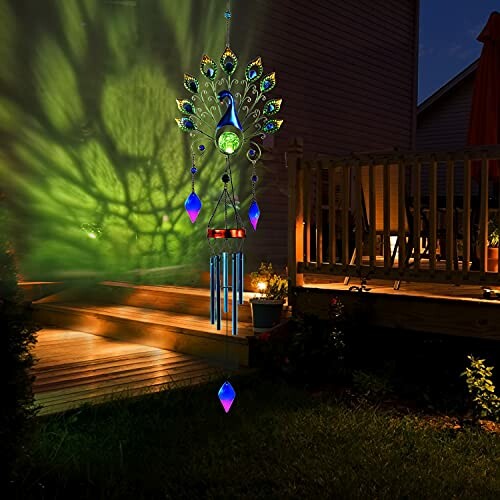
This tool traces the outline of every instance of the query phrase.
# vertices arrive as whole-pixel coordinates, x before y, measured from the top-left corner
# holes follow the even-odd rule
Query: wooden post
[[[354,170],[354,192],[353,196],[355,196],[354,202],[355,204],[355,262],[357,271],[359,272],[362,264],[363,248],[363,218],[362,199],[363,193],[362,188],[361,171],[362,167],[359,161],[356,161],[353,168]]]
[[[468,279],[469,275],[470,248],[471,228],[471,161],[467,154],[464,159],[464,176],[463,221],[463,257],[462,267],[463,279]]]
[[[312,168],[310,163],[306,163],[302,161],[303,185],[303,222],[304,244],[304,265],[305,269],[308,269],[311,261],[311,241],[312,197],[311,193],[312,175]]]
[[[390,199],[390,166],[388,160],[385,160],[383,167],[383,231],[384,265],[384,273],[389,274],[391,267],[391,252],[390,235],[391,231],[390,222],[390,210],[391,206]]]
[[[430,233],[429,242],[430,266],[431,276],[434,275],[436,268],[436,258],[437,236],[437,160],[433,157],[430,168],[430,184],[429,195],[430,199],[429,226]]]
[[[413,227],[414,235],[414,239],[413,243],[414,251],[414,269],[417,274],[421,266],[420,265],[421,230],[421,161],[419,159],[414,166],[414,198],[413,202],[414,212],[413,217],[414,229]]]
[[[484,279],[487,266],[487,252],[488,230],[488,220],[489,216],[488,209],[488,198],[489,194],[488,189],[488,163],[484,153],[481,162],[481,177],[480,198],[481,202],[480,209],[479,244],[480,250],[480,273],[481,279]]]
[[[335,166],[330,164],[328,170],[328,195],[329,217],[329,254],[330,268],[332,269],[336,262],[336,247],[337,243],[336,230],[336,193],[335,170]]]
[[[322,205],[322,163],[319,159],[316,163],[316,213],[315,217],[316,221],[316,265],[317,269],[321,269],[322,264],[323,260],[323,238]]]
[[[303,171],[301,167],[303,146],[301,140],[295,139],[289,149],[287,161],[288,167],[288,188],[289,192],[288,205],[288,270],[290,286],[303,286],[303,275],[297,272],[297,263],[303,261],[304,249],[303,207]]]
[[[349,251],[349,232],[350,198],[350,180],[351,170],[350,165],[344,164],[342,167],[342,194],[343,198],[342,217],[342,263],[344,267],[344,272],[347,273],[350,260]]]
[[[398,241],[399,245],[398,268],[400,274],[403,274],[405,269],[406,253],[406,209],[405,190],[406,172],[405,161],[402,157],[399,161],[398,172]]]
[[[369,171],[369,258],[370,266],[372,269],[376,267],[376,193],[375,170],[374,160],[372,159],[368,167]]]
[[[453,266],[455,249],[454,230],[454,159],[450,156],[447,161],[446,186],[446,262],[446,270],[450,278]]]

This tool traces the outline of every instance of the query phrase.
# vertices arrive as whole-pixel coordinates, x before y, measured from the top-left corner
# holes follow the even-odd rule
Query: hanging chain
[[[230,0],[227,0],[227,4],[225,13],[224,14],[226,21],[226,47],[230,47],[230,25],[232,14],[230,7],[231,7],[231,3]]]

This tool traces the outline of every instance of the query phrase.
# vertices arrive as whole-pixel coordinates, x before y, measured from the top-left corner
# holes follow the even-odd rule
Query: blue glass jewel
[[[251,180],[252,182],[256,183],[258,180],[258,176],[256,175],[252,175]]]
[[[258,73],[253,69],[249,71],[249,75],[248,75],[251,80],[255,79],[257,77]]]
[[[194,223],[198,216],[200,212],[202,207],[202,203],[197,194],[193,191],[188,197],[185,202],[185,208],[189,216],[192,223]]]
[[[225,11],[224,15],[226,19],[229,19],[227,20],[231,19],[231,13],[228,9],[227,11]]]
[[[260,218],[260,210],[257,201],[254,199],[251,204],[249,208],[248,215],[253,228],[256,230],[259,218]]]
[[[250,149],[252,150],[249,150],[249,154],[250,156],[254,156],[256,155],[256,151],[254,149]]]
[[[221,387],[218,392],[218,396],[221,403],[226,413],[228,413],[236,397],[236,393],[234,389],[230,383],[227,380]]]
[[[186,112],[190,114],[194,114],[194,111],[192,105],[189,103],[185,103],[183,107]]]
[[[215,70],[212,68],[208,68],[206,71],[206,73],[207,77],[212,78],[215,74]]]
[[[226,72],[231,73],[234,67],[233,63],[229,61],[225,63],[225,68]]]
[[[266,90],[270,88],[272,84],[273,83],[268,80],[267,80],[265,81],[264,82],[264,87]]]
[[[199,151],[204,151],[205,150],[205,146],[204,145],[200,145],[199,147]]]
[[[197,172],[197,168],[193,166],[191,169],[191,172],[192,174],[196,174]]]

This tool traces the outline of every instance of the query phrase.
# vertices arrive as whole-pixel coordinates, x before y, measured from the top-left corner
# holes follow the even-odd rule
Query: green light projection
[[[179,134],[174,118],[179,112],[172,104],[182,92],[182,68],[197,67],[204,52],[217,54],[224,45],[225,22],[219,3],[211,0],[99,1],[94,0],[0,0],[0,15],[3,25],[0,35],[0,135],[0,191],[5,194],[9,218],[9,228],[22,274],[28,279],[62,279],[73,277],[117,278],[145,282],[188,282],[194,277],[185,270],[204,269],[208,253],[205,235],[208,213],[203,209],[196,224],[192,225],[184,210],[184,201],[190,189],[190,155],[188,138]],[[208,207],[217,201],[224,160],[213,154],[203,158],[196,190]],[[238,170],[247,177],[246,164],[243,160],[234,168],[236,185],[240,185]],[[246,38],[245,45],[235,42],[242,57],[246,60],[250,41]],[[237,13],[241,24],[250,22],[242,8]],[[242,203],[248,201],[248,193],[238,193]]]

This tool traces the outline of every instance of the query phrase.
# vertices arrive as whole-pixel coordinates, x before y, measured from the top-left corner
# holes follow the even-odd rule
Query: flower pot
[[[284,300],[276,300],[256,298],[250,300],[254,330],[254,332],[260,332],[267,331],[281,322]]]
[[[488,247],[487,250],[487,266],[486,268],[487,272],[498,272],[498,262],[499,250],[498,246],[497,248]]]

